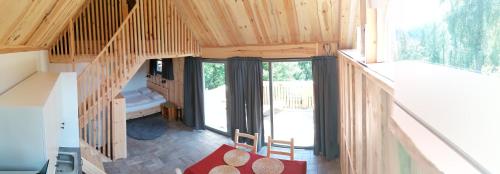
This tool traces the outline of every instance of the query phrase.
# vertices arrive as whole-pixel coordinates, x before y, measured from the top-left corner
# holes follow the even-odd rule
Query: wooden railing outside
[[[313,109],[313,88],[312,81],[273,81],[273,91],[272,89],[273,96],[273,105],[276,107],[281,107],[291,109]],[[270,94],[269,81],[263,81],[263,101],[264,105],[270,105]]]
[[[178,14],[172,3],[172,0],[137,0],[137,3],[124,21],[110,40],[97,56],[81,73],[78,78],[79,100],[79,119],[81,138],[91,146],[97,149],[107,157],[112,158],[113,147],[112,146],[112,119],[112,102],[114,97],[119,94],[124,86],[146,59],[190,56],[199,55],[200,51],[198,44],[185,24],[182,23]]]

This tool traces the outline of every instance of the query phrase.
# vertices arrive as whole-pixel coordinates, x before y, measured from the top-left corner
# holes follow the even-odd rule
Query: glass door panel
[[[227,123],[226,100],[225,72],[225,63],[218,63],[204,62],[203,65],[204,89],[204,101],[205,121],[205,125],[210,128],[226,133],[227,133]]]
[[[269,70],[270,62],[263,62],[263,110],[264,130],[264,134],[265,142],[267,142],[267,137],[272,135],[271,111],[271,106],[270,87]]]
[[[285,62],[266,62],[268,67],[263,63],[264,74],[269,72],[270,76],[264,75],[263,91],[264,95],[264,122],[265,134],[269,136],[269,132],[265,129],[271,129],[272,136],[277,139],[287,140],[294,137],[296,146],[308,147],[313,146],[314,142],[313,101],[313,87],[311,61],[287,61]]]

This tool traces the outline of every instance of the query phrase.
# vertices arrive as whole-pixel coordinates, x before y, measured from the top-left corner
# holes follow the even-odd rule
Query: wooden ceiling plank
[[[321,38],[320,35],[318,16],[317,9],[317,2],[314,0],[315,1],[305,0],[295,0],[295,5],[298,16],[298,24],[301,37],[300,42],[309,42],[318,40]]]
[[[255,5],[255,0],[252,1],[248,0],[247,1],[243,1],[245,9],[246,12],[250,20],[253,30],[254,33],[256,37],[257,43],[266,43],[264,40],[262,31],[261,30],[260,26],[257,21],[256,16],[256,11],[254,11],[253,5]]]
[[[34,3],[30,0],[2,0],[4,1],[0,1],[0,7],[9,7],[7,8],[3,8],[0,12],[0,16],[2,16],[0,19],[0,45],[5,45],[5,41],[6,41],[11,31],[15,28],[17,23],[29,12],[28,10],[31,5]]]
[[[225,44],[228,45],[239,45],[244,44],[243,38],[242,37],[238,31],[238,28],[236,22],[235,24],[233,20],[231,20],[231,16],[233,15],[230,10],[229,10],[224,6],[226,5],[223,1],[225,0],[216,0],[211,2],[213,2],[214,11],[218,17],[218,18],[223,26],[228,26],[224,28],[225,33],[230,41],[230,43]]]
[[[191,1],[180,0],[176,0],[175,3],[175,7],[179,9],[179,14],[183,17],[184,21],[190,28],[197,40],[204,44],[209,45],[216,45],[215,38],[211,39],[212,35],[207,27],[202,23],[200,14],[195,11],[196,10],[194,6]]]
[[[288,28],[290,35],[290,42],[293,43],[299,43],[299,37],[300,35],[298,23],[297,13],[295,9],[295,3],[291,1],[286,1],[285,4],[285,11],[288,23],[289,24],[287,28]]]
[[[290,26],[287,19],[286,12],[285,3],[286,3],[290,2],[287,0],[274,0],[276,1],[272,1],[273,7],[273,14],[275,21],[274,25],[276,25],[277,30],[278,40],[274,43],[280,43],[278,44],[287,43],[291,43],[291,34],[289,30],[289,26]]]
[[[39,26],[36,32],[30,39],[27,44],[42,46],[40,47],[48,47],[51,43],[55,42],[58,37],[64,30],[66,28],[70,21],[69,19],[73,18],[79,10],[79,9],[85,2],[85,0],[73,0],[69,1],[60,1],[55,5],[54,9],[42,22]]]
[[[231,14],[228,19],[232,20],[235,25],[236,23],[236,33],[237,31],[242,39],[242,40],[245,45],[258,43],[257,40],[257,36],[254,29],[253,30],[254,25],[250,22],[250,18],[248,14],[244,5],[243,1],[231,1],[223,0],[223,2],[225,9]]]
[[[271,17],[270,19],[271,12],[269,8],[269,6],[270,2],[266,0],[254,0],[251,7],[255,14],[255,18],[259,30],[261,35],[260,36],[262,39],[262,43],[271,43],[274,38],[276,34],[275,30],[276,31],[271,23]]]
[[[339,24],[338,26],[339,20],[339,0],[318,0],[318,5],[317,5],[320,28],[321,34],[321,41],[326,42],[338,41],[339,29]]]
[[[180,8],[188,26],[193,31],[201,46],[205,47],[253,45],[259,44],[264,45],[321,42],[338,42],[339,38],[340,4],[340,0],[229,0],[216,0],[212,1],[196,0],[176,0],[177,4]]]
[[[5,43],[5,45],[26,45],[27,40],[31,37],[36,30],[44,19],[48,17],[48,15],[52,13],[54,7],[57,2],[56,0],[37,0],[39,1],[34,1],[28,9],[29,13],[26,13],[9,34]]]
[[[214,10],[210,1],[192,1],[195,3],[193,3],[196,8],[196,12],[200,13],[202,18],[201,20],[204,25],[208,28],[213,37],[212,37],[217,44],[222,46],[229,45],[230,43],[229,39],[228,39],[223,30],[223,29],[228,26],[222,26],[215,14]]]

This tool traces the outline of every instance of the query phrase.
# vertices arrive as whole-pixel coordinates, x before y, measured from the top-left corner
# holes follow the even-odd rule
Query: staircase
[[[94,158],[96,152],[108,159],[113,159],[112,113],[112,101],[121,91],[125,85],[147,59],[171,58],[200,55],[200,47],[190,31],[182,21],[174,5],[174,0],[137,0],[134,6],[109,40],[95,57],[90,58],[90,62],[78,76],[79,122],[84,168],[89,170],[100,169],[104,172],[102,165],[102,159]],[[68,51],[58,53],[57,61],[66,58],[65,62],[75,62],[75,57],[92,55],[85,51],[75,51],[86,46],[77,46],[81,43],[85,44],[89,42],[70,42],[75,38],[81,37],[72,31],[75,27],[85,32],[84,24],[69,28],[71,32],[63,33],[62,39],[69,38]],[[59,45],[61,41],[53,47],[66,47]],[[84,9],[83,11],[93,11]],[[83,155],[84,150],[86,155]]]
[[[104,167],[102,163],[102,162],[106,162],[110,160],[108,160],[98,151],[93,148],[88,144],[82,141],[80,141],[80,145],[82,161],[82,168],[83,172],[91,174],[106,174]]]

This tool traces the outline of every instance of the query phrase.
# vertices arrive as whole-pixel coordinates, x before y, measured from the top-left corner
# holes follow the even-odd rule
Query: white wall
[[[61,133],[59,140],[59,145],[62,147],[79,147],[79,139],[78,110],[78,102],[77,79],[77,74],[73,72],[68,72],[66,73],[60,73],[59,78],[56,85],[56,89],[59,93],[61,102],[57,104],[57,108],[60,108],[61,116],[61,122],[64,122],[64,129]]]
[[[73,72],[72,68],[72,64],[70,63],[48,63],[48,71],[51,72]],[[89,63],[85,62],[86,63],[77,63],[75,67],[76,69],[77,74],[79,74],[86,68]]]
[[[38,71],[42,71],[43,72],[47,70],[47,58],[48,56],[47,51],[31,51],[27,52],[20,52],[14,53],[0,54],[0,95],[6,91],[31,75]]]
[[[500,131],[500,78],[437,65],[428,64],[415,61],[400,61],[396,63],[395,82],[395,98],[411,111],[432,127],[438,131],[477,161],[486,167],[493,173],[500,173],[500,165],[498,165],[500,158],[500,141],[498,134]]]
[[[149,68],[149,61],[145,61],[143,64],[130,80],[127,84],[123,90],[124,91],[129,91],[138,89],[143,87],[147,87],[147,80],[146,75],[148,74]]]

